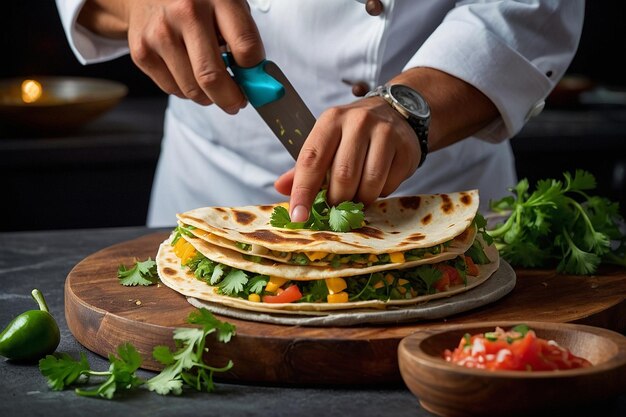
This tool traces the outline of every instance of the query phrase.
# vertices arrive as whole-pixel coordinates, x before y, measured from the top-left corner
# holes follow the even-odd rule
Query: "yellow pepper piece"
[[[177,257],[181,258],[184,252],[187,248],[189,246],[191,246],[187,241],[182,238],[180,238],[176,243],[174,246],[174,252]]]
[[[190,244],[188,244],[188,245],[183,253],[181,257],[181,264],[185,265],[191,258],[195,256],[197,252],[196,251],[194,247]]]
[[[309,259],[310,261],[314,261],[322,259],[327,255],[327,253],[322,251],[317,251],[313,252],[305,252],[305,254]]]
[[[271,276],[265,288],[266,291],[274,293],[289,280],[281,277]]]
[[[404,263],[405,261],[404,253],[402,252],[395,252],[389,254],[390,258],[390,261],[393,263]]]
[[[255,302],[260,302],[261,300],[261,298],[259,294],[253,293],[248,295],[248,301]]]
[[[369,254],[368,259],[368,261],[373,263],[378,261],[378,256],[374,254]]]
[[[330,303],[344,303],[348,302],[348,293],[342,291],[338,293],[334,294],[329,294],[327,297],[327,302]]]
[[[342,291],[347,288],[347,284],[345,280],[342,278],[328,278],[326,279],[325,279],[328,290],[331,295]]]

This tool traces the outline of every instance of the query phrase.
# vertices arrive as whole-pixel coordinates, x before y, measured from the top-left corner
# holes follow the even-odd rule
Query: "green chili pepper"
[[[38,303],[40,310],[30,310],[23,313],[13,319],[0,335],[0,356],[15,360],[36,360],[54,352],[58,346],[60,341],[60,333],[59,328],[54,318],[49,312],[48,308],[42,293],[38,289],[34,289],[31,293],[36,302]]]

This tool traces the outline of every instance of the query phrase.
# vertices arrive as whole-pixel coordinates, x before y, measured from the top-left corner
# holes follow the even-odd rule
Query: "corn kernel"
[[[261,300],[261,298],[259,294],[253,293],[248,295],[248,301],[255,302],[260,302]]]
[[[368,261],[373,263],[378,261],[378,256],[374,254],[370,254],[368,258]]]

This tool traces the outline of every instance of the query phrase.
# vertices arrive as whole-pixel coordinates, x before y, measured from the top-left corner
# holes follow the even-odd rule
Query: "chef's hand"
[[[349,105],[331,108],[321,115],[303,146],[294,169],[282,175],[275,183],[276,190],[286,195],[290,195],[291,221],[306,221],[313,201],[329,171],[330,179],[327,197],[330,204],[335,205],[345,201],[362,201],[366,206],[381,196],[386,196],[396,190],[399,185],[416,171],[421,155],[416,135],[405,120],[380,97],[370,97]],[[497,108],[486,95],[468,83],[447,73],[431,68],[417,67],[406,71],[393,78],[390,83],[405,84],[419,91],[429,104],[432,116],[429,127],[429,151],[435,151],[471,136],[498,118],[499,113]]]
[[[348,105],[330,108],[320,116],[300,152],[295,168],[282,175],[275,183],[275,188],[284,195],[290,195],[291,220],[297,222],[304,221],[308,218],[311,205],[326,178],[326,173],[330,172],[327,197],[329,204],[336,205],[343,201],[359,201],[367,205],[373,202],[380,196],[386,196],[392,192],[417,169],[421,156],[419,144],[415,133],[408,124],[386,101],[377,96],[360,100]]]
[[[189,99],[203,105],[214,103],[232,115],[246,105],[246,99],[227,71],[221,57],[221,45],[227,43],[236,62],[243,67],[256,65],[265,57],[264,48],[257,28],[251,16],[246,0],[88,0],[79,15],[79,23],[93,31],[107,37],[128,38],[131,56],[135,64],[153,80],[166,93]]]

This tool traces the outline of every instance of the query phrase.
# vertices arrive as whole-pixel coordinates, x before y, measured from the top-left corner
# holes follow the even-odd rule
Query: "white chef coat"
[[[277,63],[317,117],[328,107],[354,101],[350,86],[343,81],[365,82],[372,88],[406,69],[418,66],[437,68],[472,84],[493,101],[500,113],[500,118],[473,137],[428,155],[425,164],[396,190],[395,195],[459,191],[476,188],[480,191],[481,209],[488,207],[489,200],[502,197],[517,181],[512,152],[507,139],[516,134],[528,119],[541,111],[546,97],[565,72],[578,46],[584,16],[584,0],[488,1],[410,0],[383,0],[384,12],[379,16],[369,16],[361,0],[248,0],[264,44],[267,58]],[[250,105],[234,116],[226,114],[216,106],[204,107],[171,95],[166,113],[162,149],[153,186],[148,218],[148,226],[170,226],[176,223],[175,213],[203,206],[260,204],[286,200],[272,185],[278,176],[294,165],[294,161]],[[126,41],[103,39],[75,23],[84,0],[56,0],[65,31],[75,55],[84,64],[102,62],[129,52]]]

